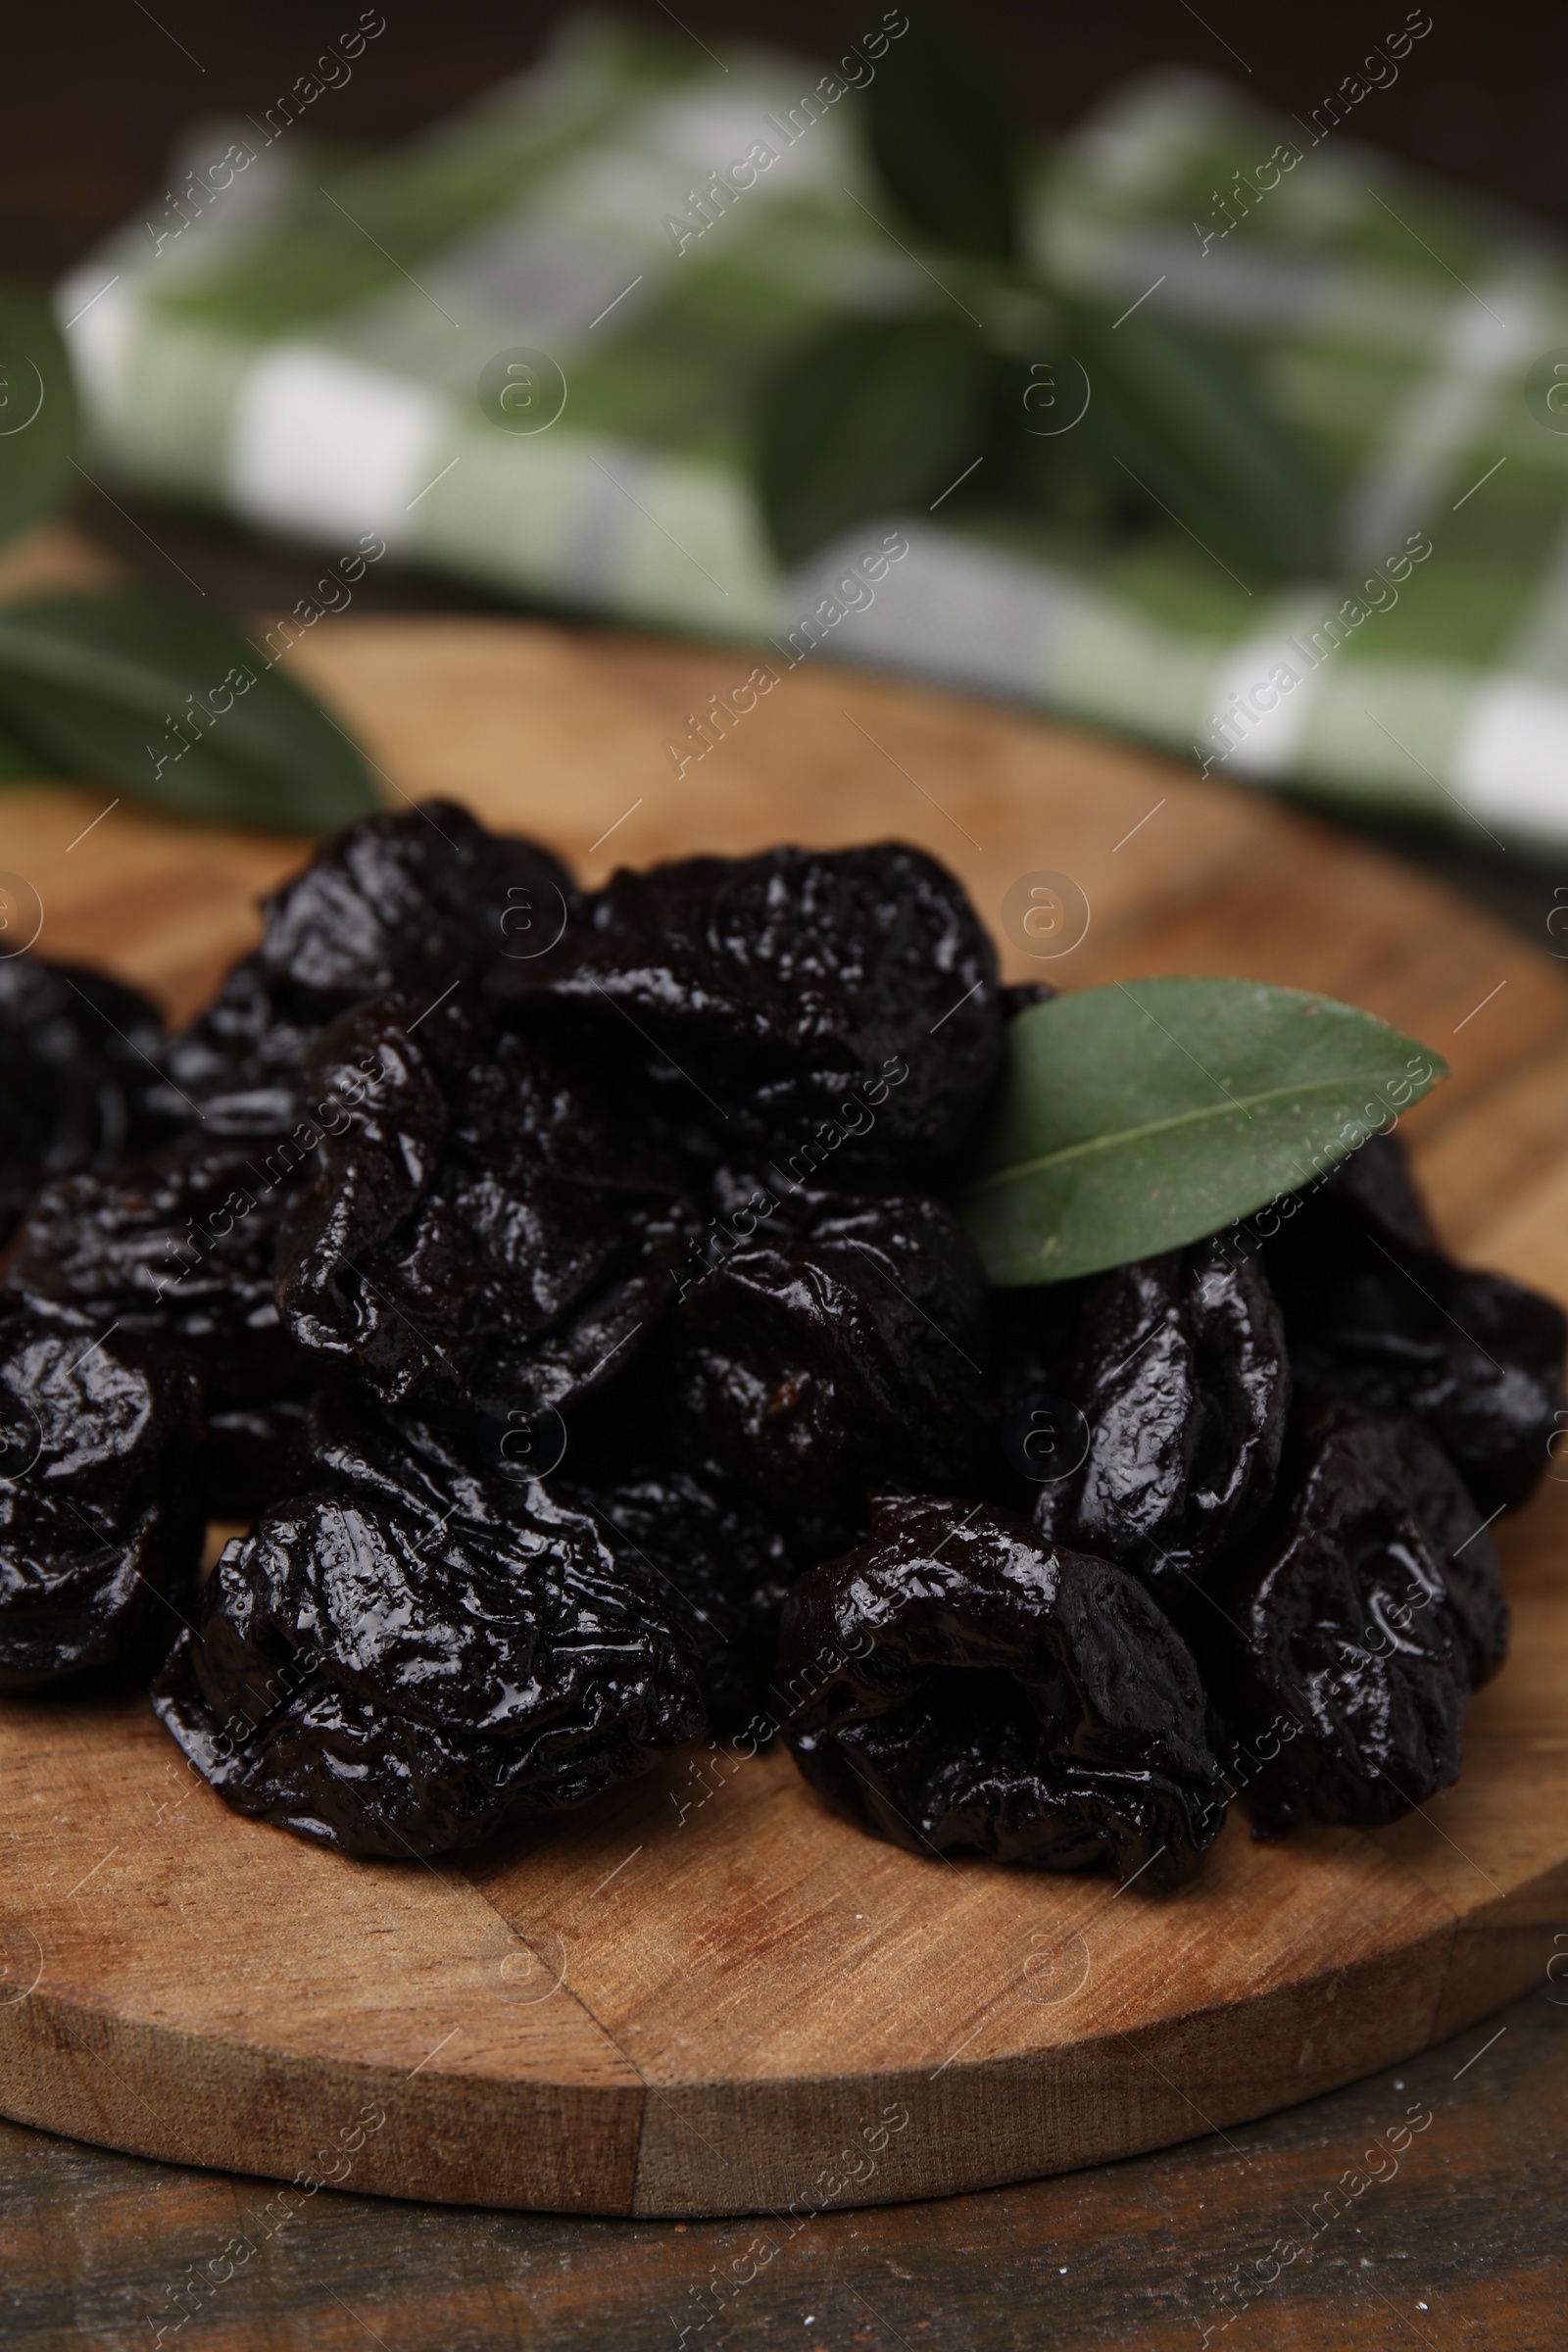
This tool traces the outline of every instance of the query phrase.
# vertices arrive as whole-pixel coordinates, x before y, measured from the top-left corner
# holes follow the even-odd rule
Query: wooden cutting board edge
[[[987,1995],[975,2029],[933,2064],[867,2063],[837,2073],[737,2071],[736,2040],[692,2059],[635,2021],[636,1986],[572,1981],[497,2017],[492,1978],[465,1985],[480,2047],[441,2045],[437,2012],[410,1996],[392,2027],[348,2005],[339,2017],[320,1956],[268,1945],[267,1964],[302,1977],[288,2031],[263,2032],[216,2002],[198,2030],[173,2022],[188,1966],[150,1991],[131,1961],[90,1965],[67,1937],[58,1987],[0,2005],[0,2107],[24,2120],[151,2155],[288,2178],[343,2130],[338,2106],[374,2099],[388,2119],[354,2151],[342,2185],[447,2200],[665,2214],[807,2212],[852,2143],[858,2177],[828,2202],[881,2202],[1025,2178],[1233,2125],[1406,2056],[1513,1997],[1544,1965],[1553,1925],[1568,1915],[1568,1846],[1551,1733],[1533,1717],[1432,1813],[1461,1813],[1495,1770],[1546,1825],[1548,1852],[1495,1861],[1496,1824],[1464,1835],[1504,1877],[1452,1864],[1442,1824],[1344,1839],[1336,1867],[1368,1867],[1402,1924],[1393,1944],[1283,1967],[1249,2002],[1108,2004],[1080,2038],[1050,2035],[1054,2012],[1033,2008],[1012,2047],[989,2047],[1016,1985]],[[1029,862],[1038,828],[1021,810],[1036,777],[1057,779],[1052,822],[1109,879],[1096,946],[1132,969],[1206,967],[1194,924],[1220,921],[1237,965],[1287,979],[1292,956],[1313,963],[1294,984],[1335,988],[1313,893],[1394,907],[1383,949],[1414,966],[1439,909],[1466,1006],[1502,956],[1523,1023],[1513,1047],[1462,1067],[1435,1138],[1459,1189],[1467,1139],[1510,1098],[1568,1011],[1565,974],[1436,888],[1261,799],[1206,785],[1121,746],[926,689],[836,669],[790,681],[770,725],[722,748],[727,760],[662,811],[686,845],[764,831],[822,839],[897,831],[964,863],[909,795],[893,822],[882,813],[885,771],[838,726],[852,704],[902,775],[910,760],[979,830],[1011,824],[1012,865]],[[348,621],[309,650],[307,666],[385,758],[410,744],[409,789],[468,788],[518,711],[519,764],[575,760],[612,801],[706,682],[728,673],[726,651],[578,637],[544,626]],[[213,960],[244,896],[291,863],[291,844],[199,835],[129,813],[100,827],[86,932],[102,938],[104,907],[166,877],[161,925],[140,906],[136,937],[171,944],[163,968]],[[420,1929],[469,1968],[468,1943],[499,1935],[531,1986],[561,1941],[539,1913],[539,1887],[503,1861],[437,1877],[453,1917]],[[1507,1231],[1513,1269],[1568,1293],[1559,1205],[1568,1112],[1537,1114],[1524,1192],[1476,1203],[1472,1229]],[[103,806],[91,795],[23,793],[0,800],[48,865],[59,906],[88,873],[72,838]],[[1109,839],[1164,796],[1186,830],[1138,867],[1111,868]],[[229,1816],[204,1789],[217,1852],[238,1850],[266,1881],[306,1864],[255,1859],[291,1841]],[[95,1802],[109,1820],[111,1768],[155,1771],[146,1716],[122,1740],[96,1726]],[[309,1855],[339,1875],[314,1922],[346,1905],[361,1935],[365,1867]],[[525,774],[520,795],[486,789],[480,813],[563,833],[534,811]],[[453,662],[477,712],[467,750],[451,740]],[[1256,861],[1271,862],[1276,916],[1266,931],[1251,920]],[[1547,1594],[1540,1635],[1568,1662],[1568,1615]],[[1562,1558],[1559,1497],[1546,1494],[1544,1550]],[[887,2106],[908,2110],[876,2152],[863,2139]],[[850,1833],[852,1874],[870,1881],[882,1867]],[[602,813],[584,800],[577,850]],[[626,856],[656,855],[627,827]],[[89,1906],[87,1885],[56,1900]]]

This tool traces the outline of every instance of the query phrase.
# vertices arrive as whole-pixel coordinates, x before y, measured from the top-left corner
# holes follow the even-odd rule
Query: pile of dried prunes
[[[1508,1638],[1491,1521],[1531,1493],[1559,1421],[1566,1325],[1554,1304],[1444,1256],[1389,1136],[1234,1234],[1073,1283],[995,1293],[945,1196],[1003,1063],[1007,1020],[1051,992],[1001,988],[993,949],[960,886],[927,856],[898,845],[667,863],[584,895],[551,854],[440,802],[353,825],[265,904],[264,935],[190,1028],[166,1038],[152,1004],[100,975],[21,956],[1,962],[0,1690],[150,1674],[156,1711],[193,1764],[233,1807],[356,1855],[429,1856],[591,1795],[704,1737],[751,1751],[778,1732],[828,1805],[899,1845],[1173,1885],[1192,1875],[1238,1793],[1259,1826],[1388,1823],[1455,1778],[1467,1695],[1499,1666]],[[208,1518],[248,1525],[200,1583]]]

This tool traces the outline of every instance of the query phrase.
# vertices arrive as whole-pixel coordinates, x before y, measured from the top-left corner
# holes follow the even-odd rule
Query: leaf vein
[[[1234,1099],[1224,1105],[1208,1103],[1164,1118],[1096,1136],[1026,1160],[1013,1162],[984,1177],[974,1178],[962,1189],[971,1196],[1093,1153],[1136,1143],[1160,1134],[1204,1121],[1233,1119],[1238,1109],[1245,1111],[1290,1096],[1316,1096],[1361,1085],[1377,1085],[1377,1079],[1345,1072],[1332,1078],[1294,1082]]]

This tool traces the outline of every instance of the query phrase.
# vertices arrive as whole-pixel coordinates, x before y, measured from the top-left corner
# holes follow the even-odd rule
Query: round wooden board
[[[1508,1999],[1540,1970],[1568,1896],[1568,1594],[1558,1565],[1568,1534],[1568,1489],[1551,1483],[1502,1538],[1516,1618],[1514,1660],[1473,1707],[1459,1786],[1394,1830],[1255,1843],[1234,1819],[1196,1885],[1176,1896],[902,1854],[828,1818],[784,1758],[691,1750],[585,1814],[440,1867],[349,1863],[231,1815],[186,1769],[143,1703],[46,1698],[1,1704],[0,2107],[19,2120],[161,2158],[425,2198],[657,2216],[795,2209],[951,2192],[1127,2154],[1264,2113],[1404,2056]],[[1008,946],[1009,970],[1073,984],[1159,971],[1229,972],[1329,991],[1378,1011],[1445,1052],[1455,1075],[1409,1122],[1430,1196],[1453,1247],[1568,1298],[1568,980],[1564,968],[1404,870],[1278,808],[1122,748],[971,703],[821,665],[794,674],[679,778],[665,745],[750,660],[501,621],[338,620],[300,650],[299,664],[371,749],[393,794],[453,793],[492,821],[537,830],[595,878],[619,859],[903,835],[947,859],[996,925],[1008,884],[1040,868],[1071,875],[1093,909],[1083,943],[1044,966]],[[110,793],[16,790],[0,803],[0,861],[42,901],[41,953],[100,960],[187,1012],[255,930],[249,900],[296,862],[300,845],[103,810]]]

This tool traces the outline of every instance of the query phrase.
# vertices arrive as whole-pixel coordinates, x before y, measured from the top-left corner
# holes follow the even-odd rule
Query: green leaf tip
[[[957,1205],[995,1285],[1009,1287],[1068,1279],[1190,1244],[1239,1221],[1327,1170],[1424,1095],[1447,1072],[1441,1056],[1374,1016],[1329,998],[1242,980],[1164,978],[1087,989],[1030,1008],[1010,1023],[1004,1074],[970,1157]]]

